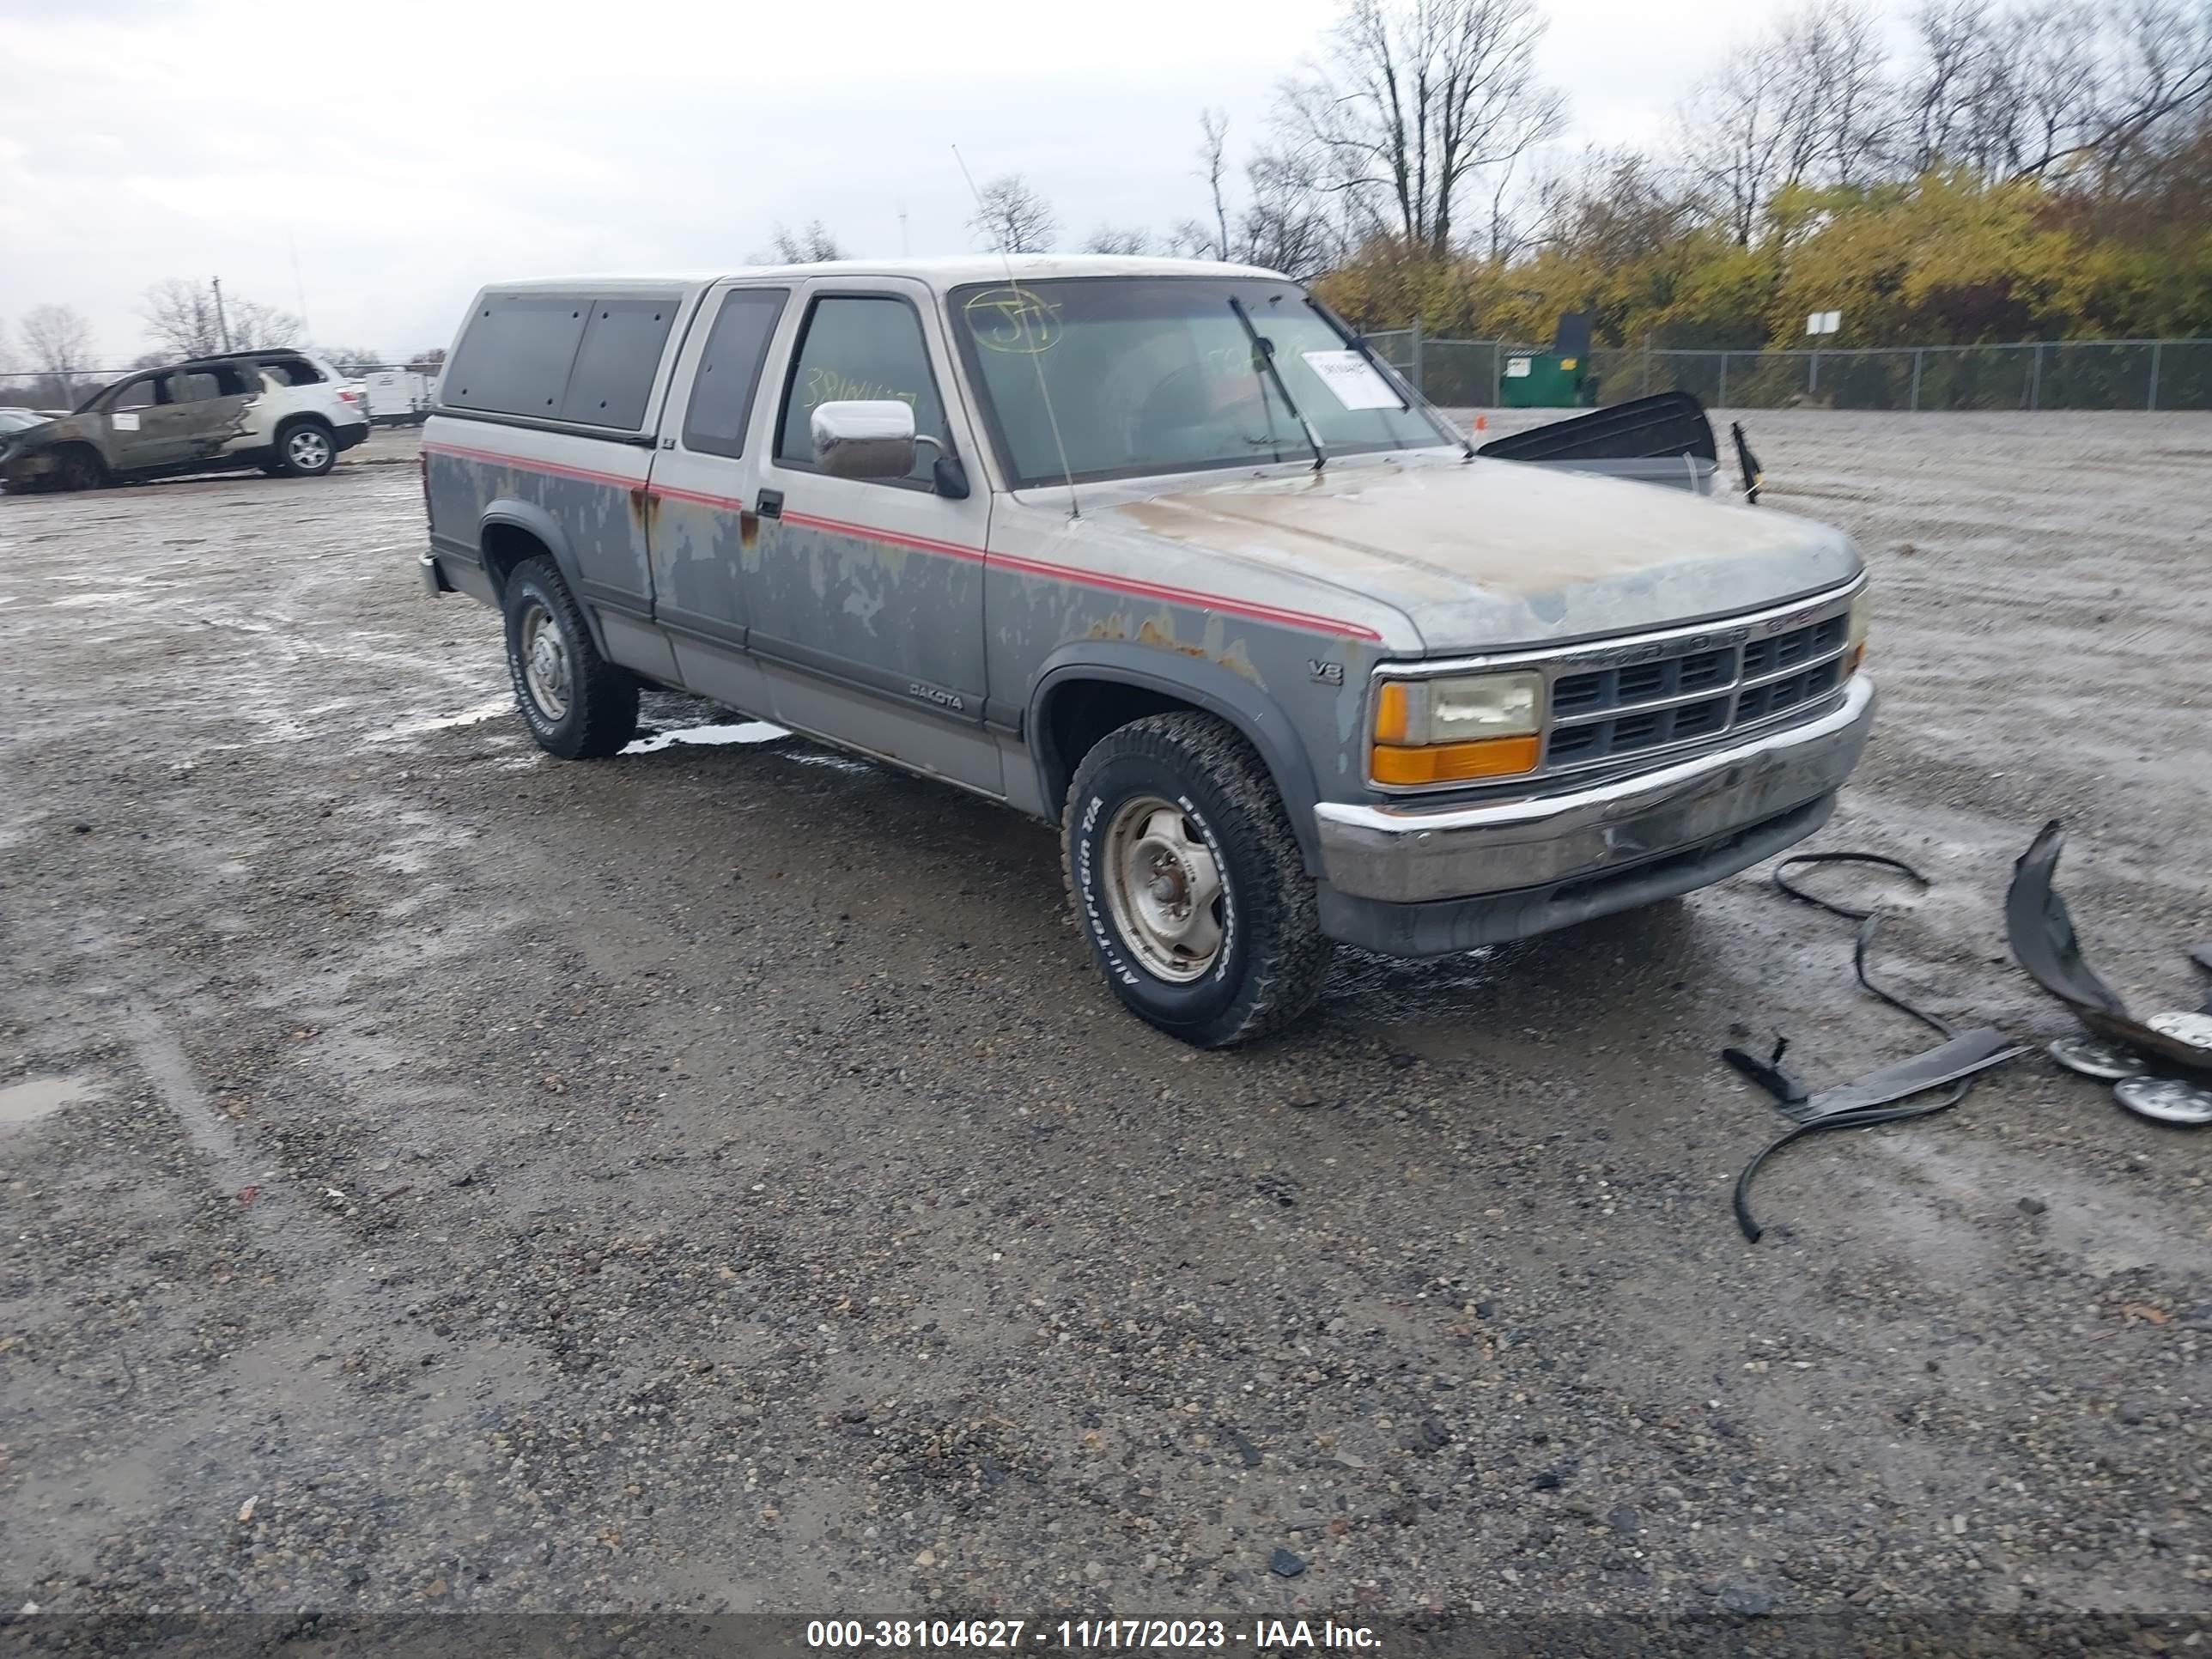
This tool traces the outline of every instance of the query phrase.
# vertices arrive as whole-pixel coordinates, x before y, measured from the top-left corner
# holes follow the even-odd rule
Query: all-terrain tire
[[[270,465],[278,477],[320,477],[332,471],[337,453],[335,437],[327,423],[309,416],[286,422],[276,433]]]
[[[1189,711],[1146,716],[1108,733],[1083,758],[1073,783],[1062,824],[1064,869],[1078,922],[1110,988],[1125,1006],[1164,1032],[1198,1047],[1216,1048],[1247,1042],[1281,1029],[1312,1007],[1326,975],[1334,947],[1318,928],[1315,889],[1283,805],[1261,758],[1234,728],[1212,715]],[[1218,951],[1199,978],[1180,982],[1148,969],[1141,949],[1122,935],[1108,890],[1111,831],[1125,808],[1153,799],[1180,812],[1185,830],[1210,854],[1220,875]]]
[[[636,735],[640,683],[629,671],[605,660],[596,648],[582,613],[550,556],[540,556],[521,562],[507,578],[503,593],[507,662],[518,706],[539,746],[565,759],[602,758],[620,752]],[[547,629],[556,637],[550,655],[543,637]]]

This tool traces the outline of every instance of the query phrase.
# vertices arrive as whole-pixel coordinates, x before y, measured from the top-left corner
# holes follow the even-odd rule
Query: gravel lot
[[[537,752],[511,709],[493,614],[416,587],[421,498],[404,434],[314,482],[240,477],[0,501],[0,1593],[54,1611],[681,1607],[829,1612],[1407,1612],[2200,1611],[2211,1605],[2206,1361],[2212,1354],[2212,1133],[2158,1129],[2037,1056],[2002,1069],[1950,1116],[1792,1148],[1761,1179],[1765,1242],[1747,1246],[1727,1210],[1735,1172],[1783,1121],[1715,1060],[1723,1043],[1789,1033],[1802,1073],[1833,1081],[1925,1047],[1925,1036],[1852,986],[1846,924],[1778,896],[1756,871],[1686,902],[1492,953],[1417,965],[1346,956],[1309,1025],[1256,1052],[1197,1055],[1115,1012],[1066,919],[1050,835],[979,801],[786,739],[562,764]],[[2073,830],[2061,877],[2094,960],[2143,1012],[2201,1000],[2184,948],[2212,937],[2212,416],[1825,415],[1750,415],[1778,506],[1844,524],[1875,565],[1884,725],[1826,845],[1902,854],[1935,878],[1882,936],[1881,966],[1944,1012],[2049,1036],[2068,1024],[2006,957],[1997,905],[2013,860],[2049,816]],[[715,717],[664,697],[657,726]]]

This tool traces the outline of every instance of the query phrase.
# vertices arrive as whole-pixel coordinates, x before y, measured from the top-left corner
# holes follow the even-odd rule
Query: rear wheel
[[[580,611],[551,559],[543,556],[525,561],[507,578],[504,592],[507,659],[518,705],[539,745],[562,758],[598,758],[613,755],[629,744],[636,732],[639,687],[635,676],[599,656]]]
[[[1063,828],[1066,875],[1079,920],[1110,988],[1129,1010],[1177,1039],[1208,1048],[1247,1042],[1279,1029],[1304,1013],[1317,998],[1332,951],[1318,927],[1314,889],[1282,804],[1261,760],[1233,727],[1195,710],[1147,717],[1113,731],[1085,756],[1073,785]]]
[[[301,420],[288,424],[277,433],[271,465],[277,476],[311,477],[327,474],[335,464],[337,450],[331,429],[319,420]]]

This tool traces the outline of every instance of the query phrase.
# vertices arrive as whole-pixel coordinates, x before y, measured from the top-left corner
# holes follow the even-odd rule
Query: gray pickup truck
[[[1301,287],[1264,270],[1178,261],[1043,256],[493,284],[477,295],[457,336],[424,440],[428,590],[465,592],[501,609],[518,706],[540,744],[568,758],[616,755],[635,737],[641,684],[669,685],[1004,803],[1058,827],[1078,918],[1114,994],[1157,1028],[1200,1046],[1249,1041],[1297,1018],[1317,996],[1334,941],[1401,956],[1437,955],[1541,932],[1696,889],[1784,849],[1821,825],[1865,744],[1875,699],[1864,674],[1864,568],[1848,538],[1815,523],[1651,483],[1474,454]]]

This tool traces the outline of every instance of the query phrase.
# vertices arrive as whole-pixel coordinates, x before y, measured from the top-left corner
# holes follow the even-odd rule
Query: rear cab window
[[[686,449],[735,459],[741,458],[764,363],[788,297],[788,289],[732,290],[721,301],[699,362],[684,422],[683,441]]]
[[[489,292],[478,298],[443,375],[441,401],[453,410],[633,432],[642,428],[666,341],[682,303],[677,292],[649,295],[525,291]]]

